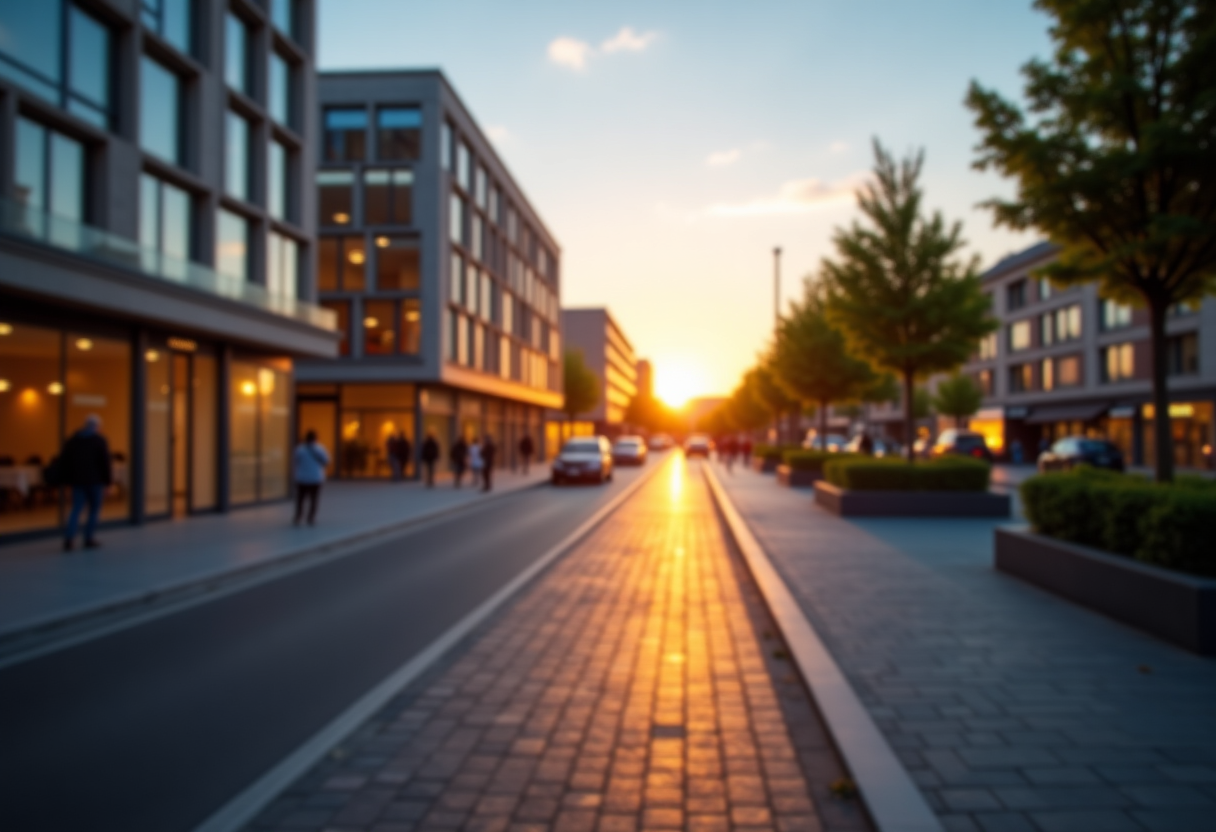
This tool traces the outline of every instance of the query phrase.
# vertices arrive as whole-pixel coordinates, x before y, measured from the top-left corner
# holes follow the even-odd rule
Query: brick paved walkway
[[[810,491],[780,488],[771,477],[737,469],[732,477],[718,467],[721,482],[875,720],[949,831],[971,832],[1216,832],[1216,659],[1198,657],[992,569],[992,520],[839,519],[813,506]]]
[[[725,541],[700,473],[679,458],[443,666],[403,693],[267,809],[250,830],[370,830],[388,832],[422,829],[532,830],[778,829],[784,832],[868,829],[859,805],[830,796],[828,785],[843,775],[840,763],[742,568]]]

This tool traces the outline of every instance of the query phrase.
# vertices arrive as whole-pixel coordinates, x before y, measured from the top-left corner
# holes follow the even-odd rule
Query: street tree
[[[1032,60],[1023,67],[1028,115],[1016,104],[973,81],[966,100],[981,134],[976,168],[996,170],[1016,181],[1016,197],[988,201],[999,223],[1015,229],[1037,229],[1060,247],[1059,257],[1040,273],[1061,286],[1097,280],[1105,296],[1149,309],[1157,480],[1170,481],[1173,475],[1172,437],[1168,417],[1166,318],[1170,307],[1216,291],[1216,59],[1216,6],[1209,0],[1037,0],[1035,5],[1055,18],[1050,33],[1056,47],[1050,60]]]
[[[979,386],[970,376],[960,373],[956,373],[940,383],[932,399],[933,409],[940,415],[954,417],[956,427],[961,427],[963,420],[975,414],[982,403],[983,392]]]
[[[756,390],[757,384],[754,371],[749,371],[733,392],[728,403],[730,420],[736,429],[752,431],[764,428],[770,423],[771,412],[767,403],[763,401]]]
[[[829,407],[834,403],[860,399],[868,387],[875,382],[876,376],[868,363],[850,354],[844,335],[830,320],[826,312],[823,286],[808,280],[805,287],[804,298],[791,306],[789,313],[779,321],[775,343],[768,362],[774,376],[789,397],[805,404],[815,404],[820,426],[819,434],[826,443]]]
[[[897,163],[876,139],[874,178],[858,195],[858,203],[866,221],[836,231],[833,240],[837,256],[823,260],[823,271],[829,287],[828,309],[831,319],[841,328],[854,351],[880,369],[896,374],[902,382],[907,459],[914,462],[912,439],[915,435],[914,394],[916,380],[935,372],[954,371],[968,359],[980,339],[998,326],[989,314],[989,302],[979,285],[977,260],[962,261],[958,255],[964,244],[960,222],[947,227],[939,211],[927,217],[923,211],[923,192],[918,182],[923,166],[923,150]]]
[[[788,423],[796,420],[801,408],[799,401],[796,397],[790,395],[777,378],[769,360],[762,358],[749,372],[751,388],[756,398],[763,404],[770,414],[776,426],[778,445],[793,432]],[[783,419],[787,424],[783,430]]]
[[[600,380],[596,373],[586,365],[581,350],[568,350],[564,353],[563,370],[564,411],[567,417],[567,424],[572,423],[578,415],[594,409],[599,403]]]

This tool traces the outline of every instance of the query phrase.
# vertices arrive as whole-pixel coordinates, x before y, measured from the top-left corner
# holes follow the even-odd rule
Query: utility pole
[[[774,247],[773,251],[774,261],[774,334],[779,327],[780,319],[780,259],[782,251],[781,247]]]

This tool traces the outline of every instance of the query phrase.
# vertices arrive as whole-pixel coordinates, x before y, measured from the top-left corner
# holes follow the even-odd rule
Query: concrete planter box
[[[776,468],[777,479],[780,485],[788,487],[806,487],[811,486],[823,478],[821,472],[805,470],[796,470],[787,465],[782,464]]]
[[[774,473],[780,464],[779,460],[766,458],[759,456],[753,456],[751,459],[751,466],[754,471],[762,473]]]
[[[1011,511],[1010,495],[985,492],[942,491],[867,491],[842,489],[823,480],[814,483],[814,498],[817,505],[839,516],[846,517],[985,517],[1008,518]]]
[[[1082,605],[1190,650],[1207,655],[1216,655],[1216,579],[1191,576],[1092,548],[1058,540],[1026,531],[998,528],[995,532],[994,558],[996,569],[1021,578]]]

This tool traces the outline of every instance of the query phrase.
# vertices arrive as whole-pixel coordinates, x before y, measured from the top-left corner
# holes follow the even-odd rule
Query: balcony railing
[[[272,294],[262,286],[220,273],[209,267],[142,247],[130,240],[77,221],[7,199],[0,199],[0,232],[14,237],[30,239],[96,261],[136,271],[143,275],[190,288],[204,293],[229,299],[331,331],[336,330],[336,315],[331,311],[290,296]]]

